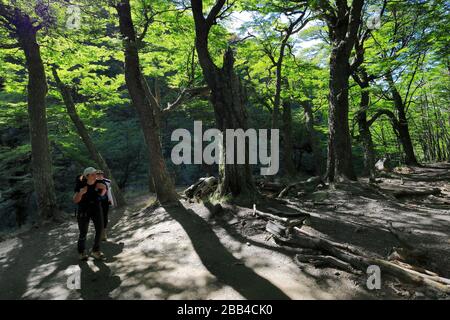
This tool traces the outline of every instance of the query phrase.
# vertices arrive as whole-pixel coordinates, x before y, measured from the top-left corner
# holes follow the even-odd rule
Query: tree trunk
[[[366,173],[369,177],[370,182],[375,180],[375,155],[373,142],[370,130],[370,125],[367,120],[367,111],[369,107],[370,99],[370,94],[368,90],[369,86],[369,82],[367,78],[367,73],[363,70],[360,78],[361,78],[360,86],[361,88],[361,96],[360,107],[357,113],[357,119],[360,137],[363,149],[364,159],[364,167],[365,175]]]
[[[234,70],[234,59],[232,50],[229,48],[224,55],[223,68],[218,68],[213,61],[209,53],[208,46],[208,36],[211,28],[217,15],[225,4],[224,0],[217,1],[206,19],[203,13],[203,1],[199,0],[192,0],[191,3],[194,17],[196,38],[195,43],[199,61],[206,82],[211,91],[211,102],[213,106],[218,129],[225,135],[226,129],[240,129],[247,130],[247,115],[244,106],[244,93],[240,80]],[[234,152],[235,158],[234,164],[221,164],[219,167],[219,181],[217,191],[218,196],[224,196],[230,194],[234,196],[247,195],[251,196],[257,192],[253,182],[251,171],[247,159],[245,164],[236,164],[236,152]],[[226,160],[226,139],[224,139],[221,158]],[[247,145],[246,141],[246,150],[248,150]]]
[[[408,165],[418,166],[418,162],[415,155],[407,120],[405,110],[405,106],[399,92],[395,86],[391,72],[386,75],[386,76],[394,101],[394,107],[396,108],[398,115],[398,126],[397,131],[401,145],[405,154],[405,163]]]
[[[361,16],[364,0],[352,0],[350,8],[347,1],[340,1],[336,2],[335,16],[331,17],[327,14],[327,21],[332,48],[330,57],[329,104],[329,135],[328,152],[327,175],[330,182],[348,179],[351,180],[356,180],[356,176],[353,168],[351,140],[348,120],[349,104],[348,100],[349,90],[349,77],[351,73],[349,61],[350,56],[358,36],[358,31],[361,24]]]
[[[323,171],[323,165],[322,152],[320,146],[320,141],[317,135],[317,133],[314,127],[314,116],[311,104],[311,101],[307,101],[303,106],[304,110],[305,118],[306,129],[309,142],[311,146],[314,159],[315,173],[317,176],[321,176]]]
[[[103,170],[105,174],[111,181],[111,185],[115,199],[115,204],[119,207],[126,205],[126,203],[122,193],[108,165],[101,154],[96,147],[92,139],[91,138],[87,129],[77,113],[75,105],[70,90],[61,80],[58,75],[56,68],[53,66],[53,75],[61,94],[69,116],[74,124],[77,131],[88,151],[90,156],[101,170]]]
[[[349,54],[343,51],[339,48],[333,47],[330,59],[330,75],[329,114],[329,155],[327,169],[329,175],[328,179],[331,181],[345,179],[356,180],[356,176],[353,169],[352,156],[352,151],[348,118],[349,105],[348,100],[348,91],[350,70],[349,69]]]
[[[292,127],[292,112],[290,102],[285,101],[283,104],[283,146],[285,174],[289,176],[294,176],[296,172],[294,163],[293,158],[293,150]]]
[[[244,106],[244,95],[242,89],[241,83],[234,71],[233,65],[234,59],[231,49],[228,49],[224,57],[224,64],[222,69],[217,69],[215,73],[208,76],[205,78],[212,80],[207,83],[212,90],[211,101],[214,107],[216,121],[218,128],[221,132],[225,133],[227,129],[240,129],[247,130],[247,115]],[[253,181],[249,163],[246,155],[246,164],[237,164],[237,144],[235,144],[235,154],[234,164],[222,164],[219,169],[219,182],[217,191],[220,196],[224,196],[231,193],[234,196],[256,193]],[[225,136],[221,158],[226,159],[227,146]],[[248,151],[248,144],[246,141],[246,154]]]
[[[32,169],[34,188],[36,192],[39,211],[41,216],[45,219],[59,218],[59,212],[56,199],[52,168],[52,162],[48,137],[48,132],[46,114],[46,95],[48,90],[43,62],[41,58],[40,48],[37,42],[37,29],[32,24],[31,17],[16,11],[16,23],[17,33],[20,45],[25,54],[26,61],[26,65],[28,72],[28,107],[30,135],[32,159]]]
[[[158,127],[157,110],[155,110],[155,106],[149,101],[145,87],[146,83],[141,71],[139,57],[137,39],[131,15],[131,10],[129,0],[122,0],[115,6],[118,13],[120,25],[120,31],[123,38],[125,49],[125,79],[130,96],[139,118],[149,154],[150,168],[158,200],[162,203],[174,201],[178,199],[174,184],[169,175],[167,169],[162,152]]]

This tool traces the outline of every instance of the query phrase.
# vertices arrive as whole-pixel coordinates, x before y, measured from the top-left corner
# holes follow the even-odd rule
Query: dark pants
[[[108,220],[109,205],[109,201],[107,200],[103,200],[102,199],[101,204],[103,215],[103,225],[105,229],[107,228]]]
[[[101,235],[103,231],[103,220],[102,211],[99,203],[92,203],[86,207],[78,209],[77,217],[79,230],[78,248],[78,252],[82,254],[85,250],[86,242],[90,220],[92,220],[94,225],[95,231],[95,235],[93,249],[91,249],[95,252],[100,250]]]

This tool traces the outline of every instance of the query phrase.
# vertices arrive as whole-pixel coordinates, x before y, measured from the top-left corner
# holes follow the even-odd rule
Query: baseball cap
[[[96,173],[97,171],[96,169],[92,167],[89,167],[85,169],[83,173],[83,177],[84,175],[85,177],[90,174]]]

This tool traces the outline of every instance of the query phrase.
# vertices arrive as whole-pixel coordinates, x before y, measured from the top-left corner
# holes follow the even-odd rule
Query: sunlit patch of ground
[[[101,244],[107,260],[79,262],[76,251],[77,225],[74,219],[59,225],[45,225],[0,243],[0,299],[243,299],[247,298],[306,299],[412,298],[415,292],[423,289],[405,285],[394,279],[383,279],[384,287],[378,291],[369,291],[366,287],[366,275],[357,276],[332,268],[319,269],[306,264],[301,267],[294,263],[292,254],[284,252],[271,240],[267,238],[264,221],[251,216],[247,207],[225,206],[222,214],[213,214],[205,204],[181,202],[181,206],[152,207],[155,197],[142,196],[131,199],[126,210],[112,211],[108,242]],[[303,227],[315,234],[385,256],[392,247],[399,244],[386,228],[391,225],[405,233],[407,241],[427,249],[436,260],[436,266],[448,272],[450,263],[450,214],[444,203],[448,197],[448,181],[431,180],[426,183],[442,187],[443,192],[438,198],[416,198],[397,200],[387,200],[378,194],[367,191],[364,182],[332,191],[322,191],[295,201],[292,207],[300,207],[312,214],[310,225]],[[409,175],[404,184],[411,185],[418,179],[438,179],[439,174],[432,170],[426,174],[421,172]],[[79,289],[68,286],[68,279],[79,273]],[[399,184],[395,177],[382,183]],[[92,243],[93,229],[91,225],[89,243]],[[326,203],[318,206],[314,202]]]

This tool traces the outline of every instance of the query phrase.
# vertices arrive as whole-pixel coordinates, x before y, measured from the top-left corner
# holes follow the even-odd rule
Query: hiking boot
[[[104,254],[100,251],[93,251],[91,254],[92,257],[94,257],[94,259],[99,260],[104,260],[105,258]]]
[[[88,255],[86,252],[82,252],[84,253],[80,253],[79,256],[79,260],[82,261],[87,261],[89,256]]]
[[[104,229],[102,233],[101,240],[103,241],[107,241],[107,236],[106,229]]]

